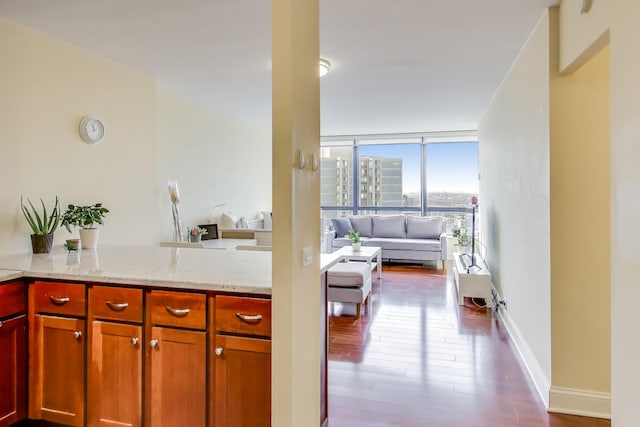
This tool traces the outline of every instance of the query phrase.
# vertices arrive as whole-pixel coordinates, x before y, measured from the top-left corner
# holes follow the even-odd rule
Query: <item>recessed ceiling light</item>
[[[319,76],[322,77],[326,75],[331,67],[331,66],[330,62],[324,59],[320,58],[319,63]]]

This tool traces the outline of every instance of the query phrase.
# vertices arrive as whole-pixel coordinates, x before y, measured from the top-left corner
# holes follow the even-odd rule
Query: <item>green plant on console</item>
[[[30,227],[35,235],[43,235],[52,234],[57,228],[60,222],[60,209],[58,197],[56,196],[54,207],[49,215],[47,212],[46,206],[41,198],[42,212],[38,211],[28,198],[28,206],[24,205],[23,198],[21,195],[21,209]]]
[[[360,233],[352,229],[351,228],[348,232],[348,236],[352,243],[358,243],[361,241],[360,238]]]
[[[457,245],[460,246],[469,246],[471,243],[471,236],[468,235],[466,230],[467,229],[463,228],[460,230],[460,234],[457,237],[457,241],[458,241]]]
[[[102,206],[102,203],[95,203],[97,204],[86,206],[81,206],[70,204],[68,206],[61,218],[61,222],[70,233],[71,231],[71,226],[83,228],[93,228],[97,224],[103,224],[103,219],[109,211],[108,209]]]

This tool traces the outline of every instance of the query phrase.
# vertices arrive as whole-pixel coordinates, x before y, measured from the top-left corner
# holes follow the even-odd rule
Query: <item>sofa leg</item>
[[[356,314],[357,319],[360,319],[361,315],[361,304],[358,303],[357,305]]]

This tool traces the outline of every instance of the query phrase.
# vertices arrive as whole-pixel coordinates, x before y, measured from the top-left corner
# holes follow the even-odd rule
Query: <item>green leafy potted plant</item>
[[[469,252],[469,248],[471,244],[471,236],[468,235],[467,232],[466,228],[461,228],[458,236],[457,237],[457,245],[459,248],[459,252],[461,255],[470,253]]]
[[[352,229],[351,228],[348,232],[348,236],[352,243],[352,249],[355,253],[356,252],[360,251],[361,247],[361,242],[360,233]]]
[[[201,226],[197,226],[193,227],[188,227],[188,234],[189,242],[200,242],[201,240],[201,236],[206,234],[209,232],[204,228],[199,227]]]
[[[49,253],[53,245],[54,232],[58,227],[60,220],[60,209],[58,197],[56,196],[55,204],[49,215],[42,199],[40,198],[42,210],[38,211],[29,199],[27,199],[28,204],[26,206],[21,196],[21,210],[33,232],[31,236],[32,247],[33,253]]]
[[[100,202],[93,205],[83,206],[69,204],[66,210],[60,219],[62,224],[71,233],[71,226],[80,227],[80,235],[81,245],[83,249],[95,249],[97,245],[99,228],[96,228],[96,224],[102,225],[104,216],[110,211],[106,208]]]

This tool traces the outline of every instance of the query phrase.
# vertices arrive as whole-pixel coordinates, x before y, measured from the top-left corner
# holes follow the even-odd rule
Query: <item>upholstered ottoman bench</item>
[[[371,273],[371,267],[368,263],[362,262],[342,262],[335,265],[328,270],[327,275],[328,294],[327,299],[332,302],[353,303],[357,304],[357,318],[360,318],[361,306],[362,303],[367,304],[372,290]]]

